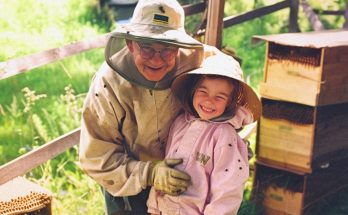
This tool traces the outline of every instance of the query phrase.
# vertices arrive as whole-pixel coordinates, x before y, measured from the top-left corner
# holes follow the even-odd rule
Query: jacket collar
[[[186,122],[190,122],[188,123],[195,121],[207,122],[217,124],[221,124],[228,123],[228,120],[224,121],[219,121],[205,120],[201,119],[186,111],[185,114],[185,118]]]
[[[239,106],[235,114],[232,118],[222,121],[202,120],[201,119],[196,117],[187,111],[185,111],[185,118],[186,122],[198,121],[207,122],[218,124],[225,124],[227,123],[231,125],[236,129],[240,129],[241,128],[245,125],[249,124],[253,122],[253,117],[251,113],[247,108],[240,106]]]

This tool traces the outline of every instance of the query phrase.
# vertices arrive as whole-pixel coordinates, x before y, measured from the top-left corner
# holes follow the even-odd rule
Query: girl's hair
[[[192,83],[192,84],[189,88],[188,92],[189,92],[185,97],[185,101],[186,100],[190,110],[191,110],[196,117],[198,117],[198,115],[195,110],[193,106],[193,98],[195,91],[200,84],[205,78],[214,79],[224,79],[228,81],[229,83],[233,85],[233,91],[229,99],[229,103],[226,107],[226,108],[223,114],[228,113],[233,117],[234,116],[237,109],[237,106],[244,106],[243,92],[243,88],[238,80],[233,79],[228,77],[217,75],[195,75],[190,83]]]

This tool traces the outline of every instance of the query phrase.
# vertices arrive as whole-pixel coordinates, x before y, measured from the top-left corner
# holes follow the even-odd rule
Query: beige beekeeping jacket
[[[147,187],[147,177],[149,164],[151,160],[163,159],[166,139],[170,125],[179,111],[179,105],[169,88],[162,90],[153,90],[132,82],[132,77],[125,75],[124,71],[136,70],[132,56],[127,49],[123,49],[113,60],[122,68],[123,73],[115,71],[104,63],[93,79],[83,107],[79,155],[81,168],[110,193],[115,196],[123,196],[134,195]],[[189,50],[181,51],[179,63],[175,75],[198,67],[202,59],[219,51],[215,48],[205,47],[204,56],[201,50],[193,56]]]

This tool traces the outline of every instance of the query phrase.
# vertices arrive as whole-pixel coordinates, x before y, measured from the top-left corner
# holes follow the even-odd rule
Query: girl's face
[[[233,90],[233,86],[227,79],[223,78],[216,77],[212,78],[206,77],[201,80],[196,89],[193,96],[193,105],[196,111],[201,119],[208,120],[218,117],[224,113],[226,106],[230,104],[230,100]]]

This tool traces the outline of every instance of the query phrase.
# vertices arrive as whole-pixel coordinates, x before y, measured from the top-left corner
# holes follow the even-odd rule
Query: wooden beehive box
[[[252,194],[252,200],[261,208],[264,215],[288,215],[319,214],[329,214],[325,212],[331,210],[327,207],[334,203],[338,192],[344,192],[342,188],[347,183],[348,177],[348,167],[346,164],[347,160],[329,164],[326,168],[317,170],[311,174],[299,174],[282,169],[280,169],[276,166],[268,166],[261,162],[256,162],[255,169],[256,171],[254,179]]]
[[[290,102],[280,101],[262,98],[262,114],[259,122],[257,134],[256,155],[258,160],[292,170],[309,173],[315,169],[320,168],[330,162],[348,157],[348,103],[314,107]]]
[[[260,96],[281,100],[289,101],[313,106],[343,103],[348,102],[348,31],[324,31],[322,32],[292,33],[263,36],[254,36],[254,39],[261,39],[267,41],[264,75],[264,79],[260,86]]]
[[[30,181],[22,177],[18,177],[4,184],[0,185],[0,215],[16,214],[29,215],[51,215],[51,204],[52,196],[51,192]]]

